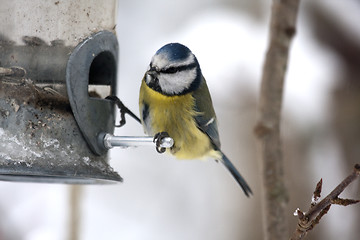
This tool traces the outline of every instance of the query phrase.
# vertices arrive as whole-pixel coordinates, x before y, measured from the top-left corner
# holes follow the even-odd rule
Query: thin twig
[[[316,186],[315,190],[313,194],[313,197],[311,205],[313,206],[314,204],[315,206],[318,201],[319,198],[320,200],[322,188],[322,179],[320,179],[320,180]]]
[[[78,240],[80,235],[80,229],[81,221],[80,223],[81,217],[80,218],[81,212],[81,204],[82,186],[78,185],[71,185],[69,189],[69,202],[70,206],[69,215],[69,234],[68,239],[71,240]]]
[[[319,223],[320,219],[327,213],[330,208],[331,204],[336,204],[346,206],[351,204],[355,204],[359,202],[359,200],[346,199],[342,199],[338,197],[350,183],[354,181],[360,174],[360,164],[356,164],[352,173],[339,184],[331,193],[318,203],[312,204],[309,210],[301,217],[298,214],[298,224],[296,229],[290,239],[293,240],[298,240],[303,239],[310,230],[312,230],[315,225]],[[313,194],[315,195],[316,190]]]
[[[255,133],[259,139],[259,145],[261,149],[261,159],[263,171],[264,199],[264,217],[265,231],[264,235],[266,240],[283,240],[288,238],[288,230],[286,217],[287,191],[283,179],[283,160],[281,148],[280,131],[280,121],[284,79],[287,65],[290,45],[292,39],[295,33],[295,27],[298,8],[299,0],[273,0],[270,27],[270,40],[263,70],[259,106],[259,119],[255,129]]]

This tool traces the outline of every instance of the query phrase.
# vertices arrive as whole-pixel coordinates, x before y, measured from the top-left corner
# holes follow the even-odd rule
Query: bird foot
[[[166,149],[165,147],[161,147],[162,140],[167,137],[170,137],[168,133],[166,132],[160,132],[156,134],[155,135],[153,141],[156,145],[156,151],[159,153],[163,153],[167,150]]]

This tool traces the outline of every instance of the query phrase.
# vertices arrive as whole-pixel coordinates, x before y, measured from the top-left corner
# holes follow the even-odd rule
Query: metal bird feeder
[[[108,164],[106,148],[99,139],[104,133],[112,134],[115,126],[115,107],[113,102],[103,98],[107,95],[116,95],[116,72],[118,61],[118,43],[114,34],[116,1],[101,2],[97,1],[30,1],[20,0],[2,2],[0,18],[1,22],[0,35],[0,180],[13,181],[73,183],[87,184],[116,182],[123,180]],[[98,89],[106,90],[103,97]]]

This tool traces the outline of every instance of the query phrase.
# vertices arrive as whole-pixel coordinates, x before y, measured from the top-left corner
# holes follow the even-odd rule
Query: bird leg
[[[113,101],[118,107],[120,110],[120,124],[118,125],[114,125],[117,127],[121,127],[126,124],[125,114],[127,114],[131,116],[133,118],[140,123],[141,123],[140,119],[131,111],[126,107],[118,97],[114,96],[109,96],[105,98],[112,101]]]

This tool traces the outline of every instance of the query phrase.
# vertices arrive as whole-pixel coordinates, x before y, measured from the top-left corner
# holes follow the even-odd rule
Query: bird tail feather
[[[220,160],[229,171],[234,178],[240,186],[244,192],[247,197],[249,197],[252,192],[251,188],[249,186],[245,180],[239,172],[232,163],[222,151],[221,153],[222,157],[221,160]]]

